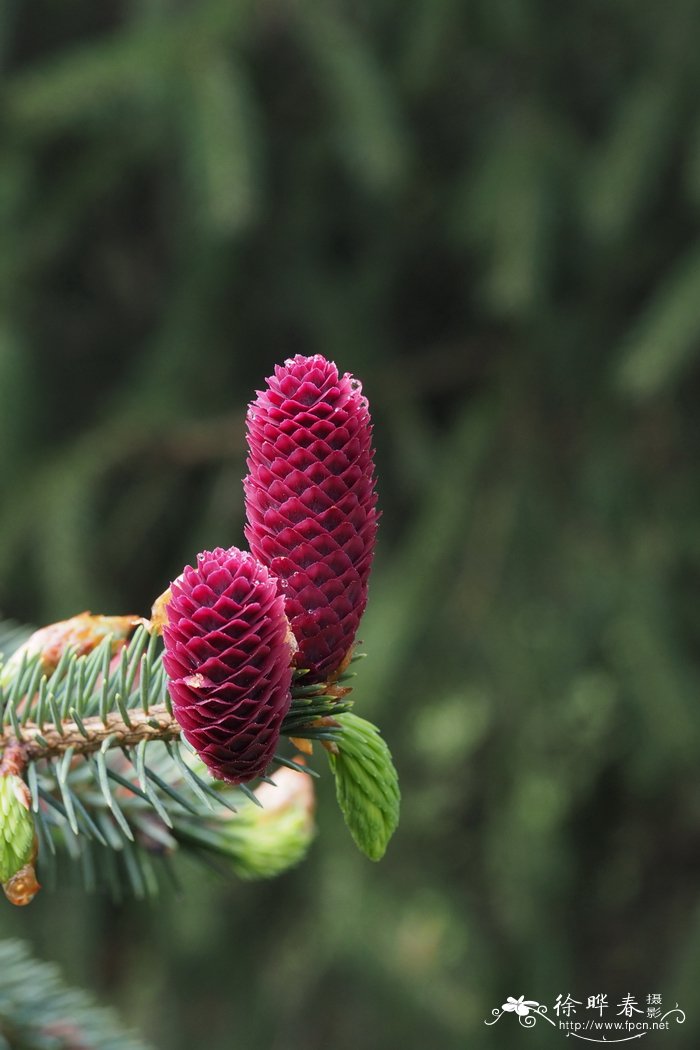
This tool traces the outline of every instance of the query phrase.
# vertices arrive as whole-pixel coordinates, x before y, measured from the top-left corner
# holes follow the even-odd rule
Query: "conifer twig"
[[[109,741],[107,747],[134,747],[142,741],[164,740],[168,741],[178,739],[182,729],[164,704],[151,707],[148,713],[138,709],[129,709],[127,723],[119,712],[109,712],[105,718],[94,716],[80,720],[80,724],[71,720],[64,721],[58,726],[52,723],[45,723],[40,727],[30,721],[22,726],[19,737],[12,726],[8,726],[4,733],[0,735],[0,755],[13,744],[20,748],[25,762],[58,757],[64,754],[72,747],[74,755],[85,755],[99,750]]]

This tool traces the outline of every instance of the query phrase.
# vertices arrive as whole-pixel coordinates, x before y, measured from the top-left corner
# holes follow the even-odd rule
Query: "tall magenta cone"
[[[199,554],[196,567],[187,566],[173,585],[165,608],[166,622],[163,627],[165,651],[163,657],[174,714],[186,737],[216,778],[239,784],[262,774],[274,755],[283,721],[291,700],[292,657],[295,647],[277,581],[255,557],[234,547]]]
[[[248,409],[249,474],[244,482],[247,518],[246,534],[252,553],[280,579],[286,598],[286,610],[299,647],[296,665],[310,669],[310,680],[322,680],[337,670],[352,646],[367,599],[367,587],[374,551],[378,518],[369,408],[360,383],[349,374],[340,376],[336,365],[321,356],[297,356],[278,367]]]

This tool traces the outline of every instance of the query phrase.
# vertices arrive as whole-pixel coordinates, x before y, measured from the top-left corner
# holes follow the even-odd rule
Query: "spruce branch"
[[[55,965],[35,960],[22,942],[0,941],[0,1045],[31,1050],[113,1050],[147,1050],[146,1045],[122,1026],[112,1011],[96,1005],[87,993],[66,986]]]
[[[37,848],[40,880],[50,886],[66,880],[65,856],[87,890],[106,888],[117,898],[126,890],[138,897],[151,896],[178,878],[171,862],[176,853],[185,853],[203,862],[223,864],[245,878],[280,872],[301,858],[311,840],[307,818],[289,813],[275,822],[257,822],[260,788],[216,782],[185,739],[171,707],[160,639],[138,618],[97,618],[99,630],[87,639],[91,622],[82,616],[34,634],[0,669],[0,772],[17,778],[29,801],[4,817],[6,856],[4,892],[15,903],[29,903],[39,887],[33,867]],[[281,725],[281,738],[287,738],[295,750],[285,753],[279,746],[274,757],[279,768],[272,778],[284,782],[285,776],[319,776],[305,761],[316,742],[328,751],[338,788],[347,768],[344,715],[351,710],[351,685],[361,653],[352,653],[327,681],[311,682],[304,668],[293,671],[291,703]],[[365,800],[358,796],[355,818],[348,821],[356,841],[371,857],[379,855],[396,822],[391,818],[371,848],[355,830]],[[131,624],[132,637],[103,632],[105,623]],[[36,644],[37,633],[50,641],[50,651]],[[337,795],[347,818],[346,788]],[[371,805],[381,804],[381,784]],[[247,815],[237,823],[231,816],[237,811]],[[71,640],[61,649],[56,637]],[[76,619],[79,623],[80,645],[76,644]],[[35,844],[26,829],[33,824]]]
[[[359,381],[320,355],[297,356],[278,367],[248,409],[249,476],[244,481],[249,552],[234,546],[200,552],[155,602],[150,622],[138,616],[95,616],[87,612],[33,632],[0,667],[0,883],[13,903],[27,904],[39,888],[34,871],[35,856],[53,879],[58,846],[80,865],[87,887],[106,882],[118,892],[124,878],[138,896],[158,888],[158,863],[183,847],[202,859],[212,854],[232,861],[239,873],[263,875],[280,871],[304,854],[310,839],[298,792],[277,793],[266,817],[256,815],[275,760],[280,781],[319,774],[305,764],[317,741],[328,753],[338,801],[357,845],[372,859],[380,858],[398,821],[398,783],[388,750],[375,727],[351,714],[350,685],[356,633],[365,607],[378,521],[371,416]],[[12,648],[22,637],[22,628],[0,624],[0,643]],[[242,802],[249,807],[245,819],[230,816]],[[279,744],[285,736],[296,751],[287,755]]]
[[[282,871],[303,856],[313,836],[308,816],[286,812],[275,821],[257,822],[260,789],[214,782],[186,741],[172,712],[159,639],[141,621],[130,638],[102,634],[88,652],[84,636],[80,647],[55,648],[57,624],[42,637],[53,639],[51,658],[31,640],[0,669],[0,770],[24,780],[30,813],[25,809],[3,822],[17,851],[9,850],[12,871],[25,859],[25,840],[16,840],[16,831],[30,818],[36,830],[41,882],[51,887],[77,871],[86,890],[107,889],[118,898],[125,890],[138,897],[151,896],[178,878],[170,862],[180,851],[206,863],[214,862],[243,877],[260,877]],[[305,742],[331,747],[339,729],[335,716],[349,709],[351,670],[345,669],[332,681],[309,685],[304,671],[294,671],[291,703],[281,730],[298,752]],[[3,886],[13,903],[28,903],[39,887],[31,863]],[[318,774],[293,752],[284,754],[278,749],[275,783],[284,784],[288,775],[306,780]],[[67,631],[75,644],[75,623]],[[246,816],[236,823],[234,813]]]
[[[13,746],[18,748],[24,763],[28,762],[61,757],[68,751],[75,757],[91,754],[101,749],[137,747],[141,742],[177,740],[181,735],[181,728],[165,705],[161,704],[146,711],[136,710],[128,712],[126,718],[119,712],[111,712],[104,717],[94,716],[76,722],[70,718],[57,724],[45,723],[41,727],[31,722],[21,726],[18,740],[12,727],[8,727],[0,737],[0,753]]]
[[[65,649],[49,677],[44,673],[45,659],[40,651],[6,666],[0,674],[0,759],[10,746],[18,746],[25,763],[61,757],[70,750],[74,757],[112,748],[136,747],[139,743],[180,739],[181,729],[172,712],[159,641],[142,623],[114,661],[115,642],[123,641],[106,634],[89,654]],[[292,685],[292,702],[282,724],[283,736],[332,738],[334,732],[321,720],[349,709],[349,671],[331,680],[306,686],[304,673],[296,673]]]

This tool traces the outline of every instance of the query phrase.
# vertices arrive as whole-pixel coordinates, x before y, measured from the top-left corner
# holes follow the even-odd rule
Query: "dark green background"
[[[331,0],[132,0],[5,0],[0,28],[0,614],[39,624],[83,610],[139,613],[199,549],[242,540],[245,404],[276,362],[295,352],[322,352],[362,378],[373,407],[383,516],[356,696],[359,711],[381,724],[396,757],[404,792],[402,825],[381,866],[358,856],[334,808],[329,776],[321,783],[319,838],[306,865],[269,885],[229,885],[187,868],[185,899],[118,908],[66,892],[41,897],[26,913],[0,907],[0,933],[28,936],[41,956],[62,961],[71,979],[97,989],[163,1050],[394,1050],[562,1046],[563,1033],[520,1031],[512,1015],[487,1029],[482,1021],[510,994],[553,1004],[556,997],[661,993],[689,1013],[684,1027],[649,1038],[666,1047],[696,1047],[700,1032],[700,483],[700,132],[699,3],[628,0],[376,0],[342,4]]]

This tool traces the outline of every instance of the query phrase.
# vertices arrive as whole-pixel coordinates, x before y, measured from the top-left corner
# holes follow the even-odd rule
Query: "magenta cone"
[[[348,374],[340,376],[336,365],[321,356],[297,356],[278,367],[248,409],[249,473],[244,482],[247,518],[246,534],[252,553],[280,579],[286,598],[286,610],[299,647],[296,665],[310,669],[310,680],[322,680],[338,669],[353,643],[367,600],[367,585],[373,557],[378,520],[369,408],[358,381]]]
[[[196,567],[188,566],[171,586],[171,596],[166,605],[167,621],[162,630],[165,646],[163,661],[167,673],[174,714],[186,737],[216,778],[239,784],[263,773],[275,753],[282,722],[290,704],[291,667],[294,645],[277,580],[253,555],[234,548],[199,554]]]

